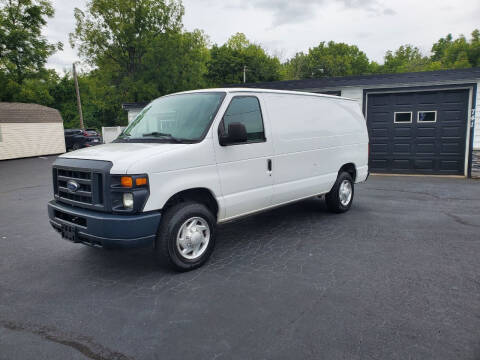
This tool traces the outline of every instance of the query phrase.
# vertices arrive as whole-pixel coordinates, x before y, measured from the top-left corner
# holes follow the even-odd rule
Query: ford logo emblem
[[[71,192],[76,192],[80,187],[79,183],[74,180],[68,180],[67,183],[67,189]]]

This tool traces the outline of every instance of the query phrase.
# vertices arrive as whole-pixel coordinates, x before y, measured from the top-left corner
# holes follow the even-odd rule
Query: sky
[[[307,0],[183,0],[185,11],[183,22],[186,30],[201,29],[208,35],[211,43],[223,44],[230,36],[238,32],[244,32],[249,40],[261,45],[272,55],[278,56],[283,62],[300,51],[304,52],[324,41],[343,42],[356,45],[372,60],[382,63],[386,50],[394,50],[404,44],[411,44],[419,47],[425,54],[429,53],[432,43],[451,32],[455,37],[462,33],[468,37],[475,28],[480,28],[480,1],[476,0]],[[86,0],[52,0],[56,12],[54,18],[50,19],[44,33],[51,42],[63,42],[64,50],[50,57],[46,66],[62,73],[66,69],[70,69],[72,62],[81,60],[70,46],[68,40],[68,34],[74,30],[73,8],[86,9]]]

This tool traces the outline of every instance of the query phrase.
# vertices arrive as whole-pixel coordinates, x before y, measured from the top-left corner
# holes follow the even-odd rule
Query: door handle
[[[269,159],[267,161],[267,167],[269,172],[273,171],[272,170],[272,161],[273,160]]]

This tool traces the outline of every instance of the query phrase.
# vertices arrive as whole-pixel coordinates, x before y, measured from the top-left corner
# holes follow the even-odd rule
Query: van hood
[[[114,164],[110,172],[120,174],[127,173],[130,166],[153,156],[156,156],[180,149],[189,145],[187,144],[155,143],[110,143],[81,149],[61,155],[60,157],[65,158],[80,159],[109,161]]]

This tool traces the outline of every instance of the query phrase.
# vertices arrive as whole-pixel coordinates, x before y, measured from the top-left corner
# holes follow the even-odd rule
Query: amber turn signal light
[[[135,179],[130,176],[122,176],[120,179],[121,186],[127,188],[132,188],[134,185],[134,179],[135,181],[135,186],[138,187],[147,185],[147,177],[135,177]]]
[[[133,185],[133,179],[130,177],[126,176],[122,176],[121,179],[121,186],[124,187],[131,188]]]
[[[135,179],[136,186],[142,186],[147,185],[147,178],[145,177],[141,177],[143,178],[136,178],[136,181]]]

